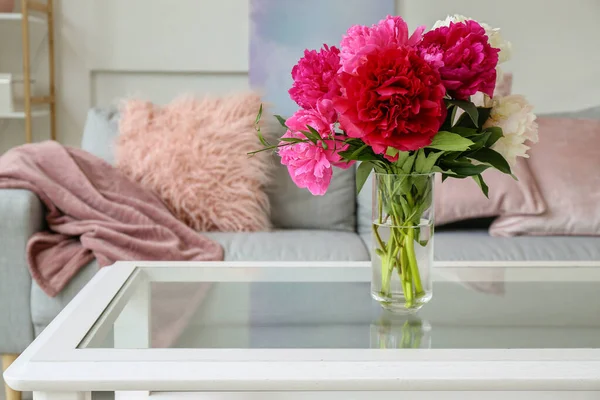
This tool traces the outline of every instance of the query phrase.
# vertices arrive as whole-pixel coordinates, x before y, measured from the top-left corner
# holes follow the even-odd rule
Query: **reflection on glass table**
[[[542,348],[600,348],[600,282],[554,281],[502,281],[501,269],[494,269],[492,275],[462,283],[456,276],[449,278],[439,277],[434,281],[434,299],[415,316],[400,316],[384,311],[369,297],[369,282],[253,282],[152,282],[129,289],[116,298],[122,308],[112,317],[101,318],[79,347],[98,348],[230,348],[381,349]],[[151,326],[150,333],[139,328],[145,324]],[[140,309],[149,319],[140,321]]]

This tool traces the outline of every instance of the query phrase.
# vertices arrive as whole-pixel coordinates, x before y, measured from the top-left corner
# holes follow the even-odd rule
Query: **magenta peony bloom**
[[[480,90],[492,98],[496,81],[496,67],[498,63],[498,54],[500,50],[490,45],[484,28],[478,22],[471,20],[466,21],[457,23],[451,22],[448,27],[442,26],[425,34],[419,46],[421,56],[440,71],[442,81],[448,93],[455,98],[465,100]]]
[[[339,49],[333,46],[331,47],[326,45],[318,52],[314,50],[305,50],[304,55],[292,69],[293,86],[289,91],[290,97],[301,107],[307,109],[316,107],[319,100],[326,99],[330,99],[339,93],[339,86],[336,80],[336,76],[340,66]]]
[[[366,55],[376,49],[389,48],[396,48],[404,46],[416,46],[421,40],[425,26],[418,27],[413,34],[409,37],[409,31],[406,22],[400,17],[388,16],[371,27],[356,25],[351,27],[341,41],[341,51],[340,55],[343,72],[353,73],[358,65],[364,61]]]
[[[287,166],[289,174],[296,185],[301,188],[306,188],[314,195],[324,195],[330,183],[332,175],[332,167],[349,168],[354,162],[346,163],[338,153],[347,149],[348,145],[335,140],[344,140],[344,137],[334,137],[333,124],[335,120],[335,113],[330,100],[322,100],[316,109],[298,111],[286,121],[286,125],[290,128],[282,138],[294,138],[307,139],[300,131],[307,131],[309,125],[317,130],[324,140],[316,144],[308,142],[286,145],[278,149],[282,164]],[[327,149],[322,146],[324,141]],[[326,115],[321,115],[320,109]],[[331,115],[333,112],[333,120]]]
[[[433,137],[438,131],[446,115],[446,108],[444,103],[445,89],[441,82],[439,72],[420,57],[414,48],[406,46],[399,48],[389,48],[377,49],[365,56],[363,63],[359,65],[354,73],[342,72],[339,79],[343,95],[334,98],[333,103],[338,113],[340,125],[349,137],[360,138],[378,154],[385,154],[388,147],[403,151],[417,150],[430,144]]]

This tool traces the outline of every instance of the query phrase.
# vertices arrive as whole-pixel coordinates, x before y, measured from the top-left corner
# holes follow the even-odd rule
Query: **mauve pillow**
[[[269,200],[264,190],[270,180],[271,163],[268,154],[262,153],[250,158],[247,153],[260,147],[254,127],[256,115],[261,103],[260,95],[253,93],[247,93],[218,98],[180,98],[165,106],[158,106],[146,101],[134,100],[127,101],[122,111],[120,122],[120,135],[116,142],[116,164],[126,175],[158,194],[175,216],[197,231],[261,231],[270,229]]]
[[[490,228],[490,233],[497,236],[530,235],[600,235],[600,148],[597,144],[600,140],[600,121],[592,120],[545,117],[538,117],[540,142],[531,147],[528,163],[547,205],[547,211],[539,216],[504,216],[496,220]]]
[[[470,219],[493,217],[501,215],[536,215],[545,212],[545,203],[529,170],[526,160],[520,158],[512,171],[518,178],[518,182],[510,176],[491,169],[484,172],[483,176],[489,187],[489,199],[485,197],[476,182],[469,178],[465,179],[456,179],[450,178],[442,183],[440,175],[436,176],[435,197],[435,222],[439,225]]]

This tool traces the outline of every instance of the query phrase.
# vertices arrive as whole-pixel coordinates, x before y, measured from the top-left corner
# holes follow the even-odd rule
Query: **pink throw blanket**
[[[179,261],[188,260],[205,261],[223,260],[223,251],[219,244],[199,234],[174,217],[157,196],[127,178],[115,168],[104,161],[82,150],[63,146],[55,142],[48,141],[14,148],[0,157],[0,188],[26,189],[35,193],[47,207],[48,231],[36,233],[30,239],[27,246],[27,259],[32,276],[43,290],[50,296],[55,296],[84,265],[96,258],[100,267],[109,265],[119,260],[160,260]]]

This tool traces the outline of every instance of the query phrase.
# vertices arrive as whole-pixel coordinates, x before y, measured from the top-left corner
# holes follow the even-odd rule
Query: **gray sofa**
[[[313,197],[307,191],[296,188],[288,177],[286,170],[274,162],[274,167],[277,171],[274,185],[269,190],[272,206],[272,221],[277,230],[270,232],[248,233],[206,233],[224,246],[226,260],[288,261],[305,260],[367,261],[370,257],[369,252],[371,201],[368,189],[356,197],[353,170],[337,171],[328,194],[322,197]],[[26,190],[0,190],[0,353],[21,353],[98,270],[95,261],[84,267],[58,296],[50,298],[31,280],[26,263],[25,252],[27,240],[33,233],[44,229],[44,209],[37,197]],[[600,242],[597,238],[583,237],[535,237],[491,238],[484,227],[468,226],[440,228],[435,237],[435,255],[437,260],[600,260]],[[117,134],[117,115],[112,111],[90,110],[82,142],[82,148],[112,162],[111,144]]]

